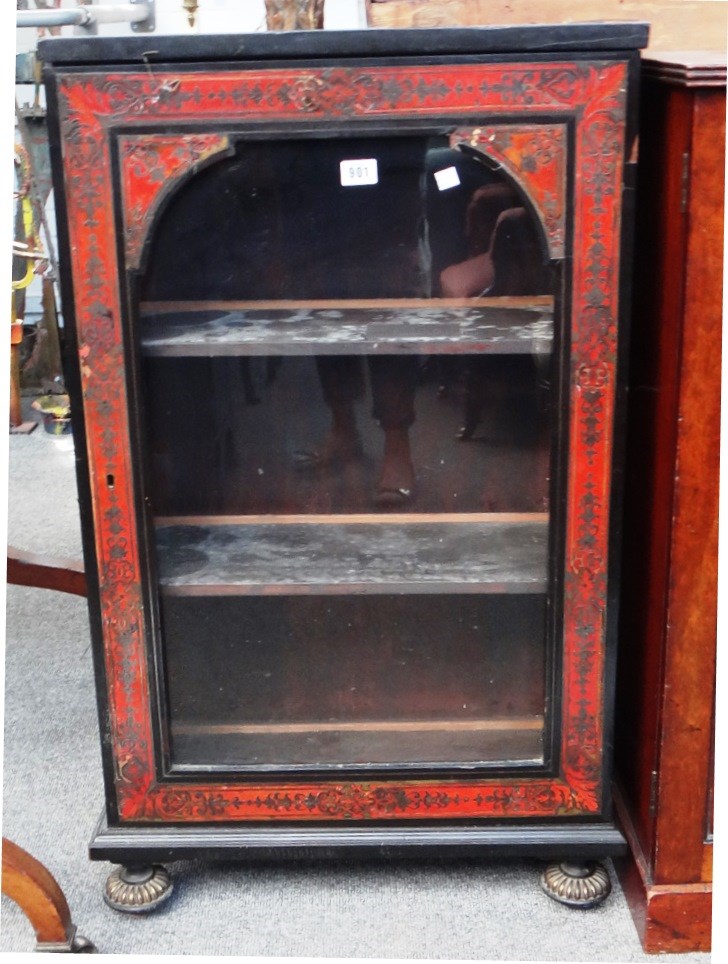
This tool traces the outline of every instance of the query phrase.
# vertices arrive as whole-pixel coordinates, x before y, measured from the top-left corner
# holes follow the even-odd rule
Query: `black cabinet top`
[[[38,45],[39,57],[48,64],[127,64],[150,62],[181,63],[220,61],[257,61],[269,59],[353,58],[385,56],[423,58],[452,55],[546,53],[634,50],[646,47],[650,25],[639,22],[593,22],[576,24],[469,27],[451,27],[432,29],[409,29],[317,30],[186,36],[181,35],[122,37],[77,37],[43,40]]]

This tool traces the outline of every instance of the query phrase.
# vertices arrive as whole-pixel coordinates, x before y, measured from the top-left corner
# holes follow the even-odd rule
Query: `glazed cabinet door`
[[[175,772],[205,767],[251,771],[421,771],[544,765],[547,731],[549,485],[555,432],[552,392],[554,279],[538,219],[514,184],[465,141],[469,130],[441,136],[418,132],[252,141],[230,135],[231,152],[180,188],[159,220],[141,282],[138,320],[149,478],[168,700],[170,762]]]

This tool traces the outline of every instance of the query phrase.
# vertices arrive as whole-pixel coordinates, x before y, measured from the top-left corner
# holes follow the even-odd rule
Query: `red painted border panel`
[[[586,62],[410,67],[365,67],[135,73],[62,73],[59,88],[68,216],[99,577],[117,800],[122,821],[167,821],[296,820],[578,816],[599,814],[602,803],[604,629],[617,329],[622,168],[624,151],[626,63]],[[303,784],[232,785],[156,782],[142,604],[139,534],[136,529],[121,327],[120,270],[116,257],[110,134],[130,125],[150,127],[166,177],[180,176],[228,145],[205,127],[212,122],[238,129],[249,121],[315,121],[397,117],[482,116],[485,124],[516,113],[525,117],[535,113],[575,122],[575,173],[570,379],[571,391],[564,617],[561,774],[555,779],[386,780],[343,784],[331,779]],[[122,188],[128,216],[126,254],[135,265],[159,195],[140,165],[140,151],[127,151],[122,162]],[[195,137],[169,134],[166,126],[182,122],[195,127]]]

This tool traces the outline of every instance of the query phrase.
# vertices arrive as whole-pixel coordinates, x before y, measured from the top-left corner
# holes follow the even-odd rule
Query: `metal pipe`
[[[82,26],[90,24],[89,8],[85,7],[76,8],[20,11],[16,11],[16,27],[50,27],[70,25]]]
[[[140,2],[135,4],[124,4],[97,6],[82,6],[75,8],[70,8],[47,10],[16,11],[16,27],[48,27],[70,25],[87,27],[99,23],[138,23],[146,20],[150,17],[151,9],[149,4]]]

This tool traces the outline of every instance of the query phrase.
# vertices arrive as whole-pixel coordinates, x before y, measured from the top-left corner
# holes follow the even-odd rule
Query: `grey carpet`
[[[86,845],[102,807],[102,786],[85,600],[43,590],[9,587],[7,621],[3,832],[46,864],[63,887],[80,931],[106,953],[448,959],[570,961],[655,961],[642,953],[626,901],[614,874],[615,892],[601,908],[587,912],[572,911],[549,900],[538,889],[539,861],[458,861],[446,863],[325,863],[247,867],[232,864],[182,863],[173,866],[176,891],[171,901],[156,913],[141,919],[120,915],[105,907],[100,894],[109,866],[87,861]],[[54,440],[39,428],[31,437],[10,437],[9,543],[30,550],[79,556],[80,540],[70,440]],[[34,944],[31,927],[15,905],[3,897],[0,951],[28,951]],[[670,955],[668,961],[707,964],[709,954]]]

